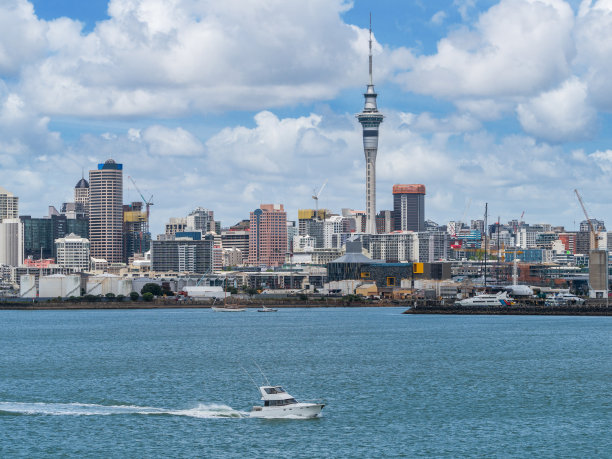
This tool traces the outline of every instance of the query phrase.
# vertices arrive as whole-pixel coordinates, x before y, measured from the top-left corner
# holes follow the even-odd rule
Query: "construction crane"
[[[589,216],[580,194],[576,188],[575,193],[578,199],[590,229],[590,247],[592,251],[598,248],[598,232],[595,228]]]
[[[153,194],[147,201],[144,196],[138,187],[136,183],[132,177],[128,176],[129,179],[133,184],[135,188],[140,195],[146,207],[146,210],[147,222],[149,221],[150,207],[150,206],[154,205],[153,201]]]
[[[327,179],[317,192],[316,189],[313,189],[313,193],[312,198],[315,202],[315,218],[318,219],[318,203],[319,197],[321,193],[325,187],[328,181]]]

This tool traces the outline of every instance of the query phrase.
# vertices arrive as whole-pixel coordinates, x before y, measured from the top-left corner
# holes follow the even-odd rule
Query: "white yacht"
[[[321,403],[309,403],[299,402],[289,394],[280,386],[260,386],[259,390],[261,394],[261,399],[265,404],[262,406],[254,406],[250,414],[251,417],[266,418],[314,418],[318,416],[325,405]]]
[[[505,306],[510,305],[512,300],[508,297],[507,292],[501,292],[496,294],[483,294],[461,300],[456,302],[455,304],[461,306]]]
[[[219,307],[212,306],[211,309],[215,312],[242,312],[246,311],[246,308],[238,307],[239,306],[234,307],[230,306],[217,306]]]
[[[257,312],[277,312],[278,310],[279,309],[267,307],[262,305],[261,309],[258,309]]]

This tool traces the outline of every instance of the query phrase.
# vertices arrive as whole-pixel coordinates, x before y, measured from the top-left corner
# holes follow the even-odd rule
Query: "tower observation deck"
[[[361,123],[363,130],[363,141],[366,164],[366,233],[371,234],[376,234],[376,158],[377,154],[379,126],[383,120],[384,116],[378,111],[376,102],[377,94],[374,89],[372,73],[372,40],[371,17],[370,18],[369,61],[369,81],[365,95],[364,93],[365,104],[361,113],[356,114],[357,119]]]

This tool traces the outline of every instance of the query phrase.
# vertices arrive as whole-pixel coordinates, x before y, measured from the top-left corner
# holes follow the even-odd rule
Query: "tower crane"
[[[140,195],[146,207],[146,210],[147,222],[149,221],[149,217],[150,209],[149,211],[150,206],[154,205],[153,200],[153,194],[147,201],[144,196],[138,187],[136,183],[132,177],[128,176],[129,179],[133,184],[135,188]]]
[[[590,246],[592,251],[598,248],[598,242],[599,236],[587,212],[587,211],[580,194],[576,188],[574,191],[578,199],[590,229]]]
[[[327,179],[317,192],[316,189],[313,189],[313,193],[312,198],[315,202],[315,218],[319,219],[318,218],[318,203],[319,197],[321,193],[325,187],[328,181]]]

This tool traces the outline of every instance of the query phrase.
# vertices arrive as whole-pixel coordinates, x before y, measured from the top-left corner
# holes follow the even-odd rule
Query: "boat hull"
[[[298,403],[291,405],[287,405],[280,407],[269,407],[255,406],[251,412],[249,417],[260,418],[274,419],[289,418],[300,418],[307,419],[319,417],[322,409],[325,405],[316,403]]]
[[[211,309],[215,312],[242,312],[246,311],[246,308],[236,308],[216,307],[211,307]]]

